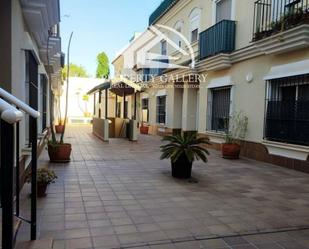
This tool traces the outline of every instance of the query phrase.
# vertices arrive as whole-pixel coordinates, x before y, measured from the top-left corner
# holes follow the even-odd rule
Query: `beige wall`
[[[296,62],[302,60],[309,58],[309,50],[300,51],[273,56],[262,56],[233,65],[232,69],[213,72],[205,72],[208,76],[206,82],[202,82],[200,86],[200,91],[199,132],[204,134],[206,130],[207,96],[207,86],[212,79],[230,75],[234,84],[232,103],[233,109],[235,111],[243,111],[249,119],[248,132],[246,140],[254,142],[261,142],[263,139],[264,121],[265,95],[266,83],[263,78],[268,74],[272,66]],[[249,83],[246,80],[246,75],[253,73],[253,81]]]

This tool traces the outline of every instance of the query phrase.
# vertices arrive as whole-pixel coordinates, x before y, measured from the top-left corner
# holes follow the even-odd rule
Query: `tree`
[[[88,76],[88,74],[84,67],[80,65],[81,66],[75,65],[77,64],[70,63],[70,77],[78,77],[87,78]],[[63,80],[66,80],[67,76],[67,65],[63,68],[62,72],[62,76]]]
[[[99,78],[103,78],[107,79],[108,78],[110,73],[109,62],[108,55],[107,57],[106,53],[102,52],[103,53],[99,53],[97,57],[97,61],[98,65],[97,66],[96,77]]]

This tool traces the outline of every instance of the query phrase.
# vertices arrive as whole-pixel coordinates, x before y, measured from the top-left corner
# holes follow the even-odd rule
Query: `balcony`
[[[220,53],[230,53],[235,50],[235,43],[236,25],[236,21],[227,20],[223,20],[206,30],[200,33],[199,49],[200,61],[208,57],[213,56]]]
[[[254,14],[253,41],[257,41],[287,30],[291,29],[302,24],[309,24],[309,4],[308,0],[259,0],[255,2],[254,9]]]
[[[164,0],[151,15],[149,18],[149,26],[153,25],[159,18],[167,12],[170,8],[176,4],[179,0]]]

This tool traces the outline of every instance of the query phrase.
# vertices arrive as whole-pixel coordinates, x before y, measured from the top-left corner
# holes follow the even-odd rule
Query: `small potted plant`
[[[206,163],[207,161],[208,150],[201,145],[209,145],[209,139],[204,137],[197,138],[196,133],[184,133],[184,134],[165,136],[162,141],[169,142],[161,146],[161,150],[162,154],[160,159],[170,159],[171,161],[172,176],[176,178],[186,179],[191,178],[192,165],[195,160],[201,160]]]
[[[55,129],[57,134],[59,134],[63,133],[64,129],[63,121],[60,119],[58,123],[58,125],[55,125]]]
[[[57,177],[54,171],[52,171],[46,168],[41,168],[37,170],[37,195],[38,197],[42,197],[46,196],[46,194],[47,186],[56,181],[54,180],[58,178]],[[31,181],[31,172],[29,172],[26,178],[27,183],[30,183]]]
[[[223,158],[228,159],[239,159],[240,154],[241,150],[240,142],[245,138],[247,132],[248,122],[248,117],[243,114],[243,112],[235,112],[231,117],[229,121],[226,125],[225,143],[222,144],[222,154]]]
[[[146,135],[148,135],[149,131],[149,127],[148,124],[147,124],[144,122],[142,122],[140,129],[140,133]]]

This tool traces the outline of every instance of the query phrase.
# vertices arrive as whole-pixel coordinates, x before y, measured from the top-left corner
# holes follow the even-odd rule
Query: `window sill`
[[[216,143],[219,144],[223,144],[225,141],[225,134],[222,132],[211,131],[207,131],[201,134],[204,134],[209,137],[210,142]]]
[[[309,146],[304,146],[292,144],[283,143],[270,141],[268,140],[263,140],[262,144],[267,148],[269,154],[272,155],[281,156],[283,157],[295,159],[303,161],[307,161],[309,153]]]

